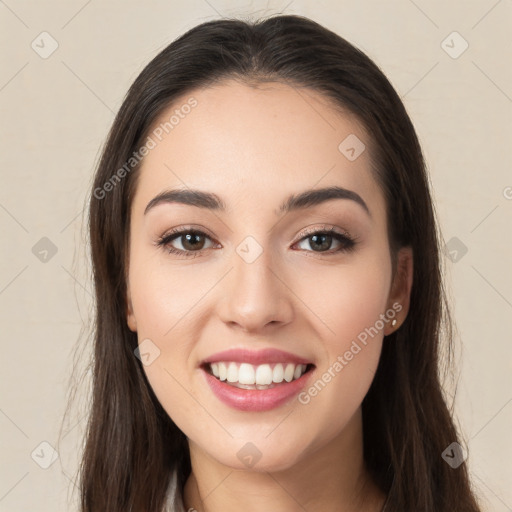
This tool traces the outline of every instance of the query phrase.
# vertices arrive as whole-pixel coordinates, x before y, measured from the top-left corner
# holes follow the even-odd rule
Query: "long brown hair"
[[[187,439],[161,407],[146,378],[141,362],[134,354],[138,336],[127,328],[126,317],[126,267],[131,204],[139,166],[125,166],[143,144],[156,118],[182,94],[231,78],[250,84],[266,81],[277,81],[322,92],[337,107],[356,115],[371,137],[373,170],[386,198],[390,245],[393,255],[401,246],[411,246],[415,259],[410,311],[402,327],[384,340],[380,362],[372,385],[362,404],[365,461],[377,484],[389,495],[388,510],[402,512],[476,512],[480,510],[471,489],[466,463],[454,469],[441,457],[444,450],[459,437],[443,394],[439,368],[451,360],[451,330],[441,278],[439,240],[423,155],[413,125],[397,93],[374,62],[343,38],[305,17],[282,14],[255,22],[227,19],[206,22],[196,26],[170,44],[149,63],[131,86],[115,119],[98,165],[90,197],[89,224],[90,245],[95,291],[95,307],[92,402],[80,471],[81,511],[86,512],[160,512],[164,506],[169,475],[176,471],[180,492],[191,471]],[[443,332],[448,344],[440,344]]]

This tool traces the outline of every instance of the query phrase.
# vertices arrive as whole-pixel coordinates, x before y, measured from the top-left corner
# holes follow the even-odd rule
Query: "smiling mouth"
[[[254,390],[262,390],[271,389],[291,382],[300,378],[305,374],[311,371],[315,366],[311,364],[278,363],[255,365],[247,363],[243,363],[227,361],[219,361],[212,363],[206,363],[202,365],[202,369],[220,381],[231,386],[241,389]]]

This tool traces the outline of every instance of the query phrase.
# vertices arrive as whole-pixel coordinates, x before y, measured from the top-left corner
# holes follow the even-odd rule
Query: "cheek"
[[[331,299],[329,306],[334,319],[334,330],[339,336],[341,342],[357,337],[360,333],[374,325],[380,314],[385,311],[388,293],[388,280],[382,275],[367,268],[359,274],[353,273],[340,277],[337,288]]]
[[[130,288],[133,308],[136,319],[139,336],[167,340],[172,338],[175,331],[179,330],[181,322],[193,314],[195,305],[207,291],[210,285],[207,278],[197,276],[197,273],[181,270],[177,267],[165,265],[161,258],[155,257],[143,259],[135,256],[130,266]]]
[[[134,313],[137,323],[138,344],[146,343],[152,355],[151,363],[143,366],[144,371],[153,390],[159,401],[180,429],[190,430],[190,419],[197,416],[197,403],[190,397],[194,392],[190,384],[192,373],[196,371],[191,355],[199,327],[205,296],[218,280],[215,275],[210,276],[200,275],[191,269],[187,270],[166,263],[164,259],[154,256],[149,256],[136,250],[132,254],[129,275],[131,298]]]
[[[156,269],[148,269],[140,276],[134,272],[133,281],[130,281],[132,289],[132,303],[137,321],[138,343],[145,343],[150,339],[156,355],[150,364],[145,364],[143,368],[152,389],[161,405],[181,430],[186,432],[190,431],[190,418],[197,417],[196,402],[191,399],[190,372],[194,370],[189,366],[191,362],[190,353],[193,347],[192,343],[195,317],[197,311],[193,306],[199,300],[198,291],[194,286],[183,286],[179,275],[164,275]]]
[[[343,264],[324,267],[315,272],[303,267],[297,274],[309,277],[298,279],[294,282],[294,292],[303,300],[305,305],[316,316],[317,320],[308,313],[308,315],[320,329],[318,333],[324,341],[324,348],[332,355],[339,352],[362,332],[375,325],[381,314],[385,312],[388,298],[391,275],[391,261],[385,257],[377,256],[383,252],[376,252],[364,258],[356,258],[349,264]]]
[[[379,362],[383,338],[383,323],[381,315],[385,314],[390,282],[391,262],[385,258],[366,259],[362,264],[333,267],[332,271],[317,275],[314,294],[310,292],[308,304],[315,313],[329,329],[322,327],[323,357],[317,368],[315,378],[298,399],[303,406],[304,422],[308,415],[314,415],[317,420],[312,428],[323,427],[316,433],[328,437],[335,436],[347,423],[361,404],[370,386]],[[298,293],[305,294],[305,288]]]

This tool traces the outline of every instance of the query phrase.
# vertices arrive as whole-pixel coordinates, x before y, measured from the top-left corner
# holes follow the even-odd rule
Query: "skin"
[[[386,498],[367,473],[363,459],[361,404],[370,386],[379,361],[384,336],[399,328],[407,315],[412,278],[412,255],[408,247],[398,251],[398,272],[392,274],[384,196],[372,174],[368,149],[351,162],[337,148],[349,134],[354,134],[369,147],[368,135],[353,116],[340,114],[319,92],[271,82],[255,88],[230,80],[209,88],[194,90],[171,106],[154,125],[165,120],[192,95],[199,104],[144,158],[131,210],[127,316],[129,328],[138,333],[139,343],[148,338],[160,349],[160,355],[143,370],[163,407],[189,440],[192,473],[185,486],[185,505],[200,512],[261,511],[350,511],[379,512]],[[232,348],[278,348],[306,358],[317,366],[309,382],[314,383],[350,346],[359,333],[371,326],[395,303],[402,305],[395,327],[390,322],[305,406],[295,398],[274,410],[262,412],[242,412],[221,403],[206,384],[200,362],[214,353]],[[357,202],[347,199],[333,199],[305,210],[279,214],[277,208],[290,194],[329,186],[345,187],[359,194],[369,207],[370,216]],[[143,214],[150,200],[165,189],[190,188],[217,193],[229,207],[225,213],[174,203],[159,204]],[[182,226],[207,232],[200,256],[192,258],[170,254],[156,241],[170,230]],[[325,253],[302,231],[307,228],[335,227],[358,239],[353,251],[334,252],[341,244],[334,239]],[[235,248],[249,235],[262,247],[263,253],[250,264],[240,257]],[[253,443],[263,456],[250,470],[236,455],[247,442]],[[170,243],[174,248],[192,251],[181,236]]]

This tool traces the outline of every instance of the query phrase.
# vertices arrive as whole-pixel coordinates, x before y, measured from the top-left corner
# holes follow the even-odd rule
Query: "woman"
[[[438,378],[442,319],[446,319],[435,218],[422,154],[413,126],[396,92],[374,62],[346,41],[313,21],[297,16],[277,16],[253,24],[229,19],[204,23],[187,32],[157,55],[134,81],[115,120],[96,173],[90,200],[90,234],[96,298],[93,400],[82,466],[82,511],[250,510],[478,512],[479,508],[471,490],[463,451]]]

